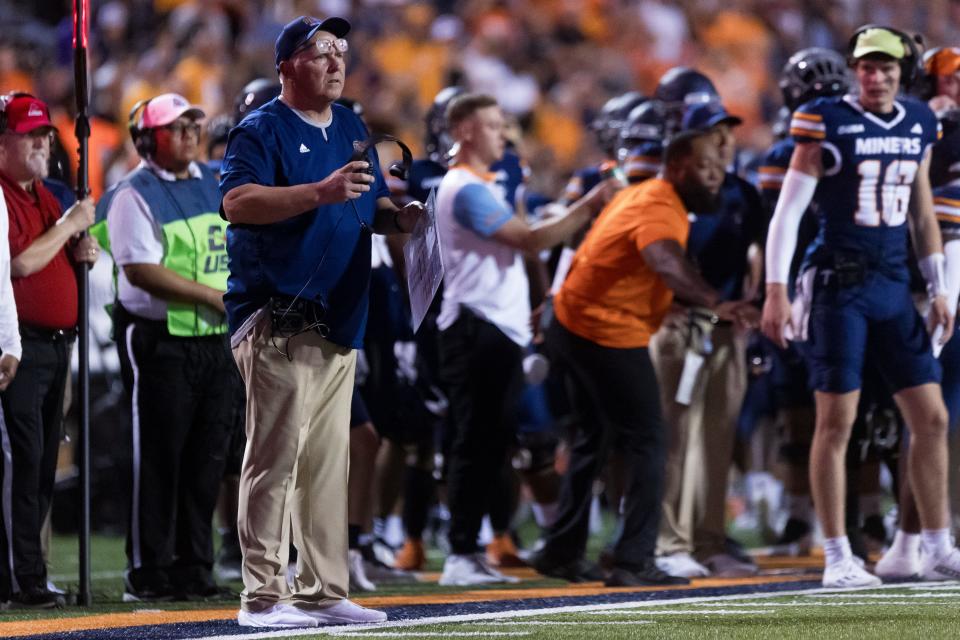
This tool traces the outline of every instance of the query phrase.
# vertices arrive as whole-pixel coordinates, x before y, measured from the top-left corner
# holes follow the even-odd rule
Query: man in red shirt
[[[78,293],[73,264],[80,262],[94,263],[100,250],[93,236],[73,240],[94,221],[93,203],[88,197],[63,213],[58,201],[41,182],[48,170],[52,133],[47,105],[27,93],[0,97],[0,185],[8,210],[12,285],[18,313],[23,356],[15,379],[0,396],[0,443],[3,455],[0,459],[0,511],[3,519],[0,540],[0,603],[13,599],[22,606],[50,608],[64,605],[63,597],[48,590],[46,569],[41,548],[41,528],[49,509],[52,497],[61,427],[64,392],[69,374],[70,344],[76,334]]]

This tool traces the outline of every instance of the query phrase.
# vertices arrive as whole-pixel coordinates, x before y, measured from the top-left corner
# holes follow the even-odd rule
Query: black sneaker
[[[605,580],[605,586],[612,587],[637,586],[654,586],[687,585],[691,583],[688,578],[670,575],[659,569],[652,559],[637,568],[615,567]]]
[[[589,562],[584,559],[580,559],[568,562],[554,562],[541,552],[533,555],[530,559],[532,567],[539,573],[545,576],[556,578],[575,583],[602,581],[605,577],[603,572],[598,565]]]
[[[779,538],[776,542],[777,545],[786,545],[800,542],[812,533],[812,529],[809,523],[795,518],[790,517],[787,521],[783,530]]]
[[[137,602],[169,602],[174,600],[178,594],[176,590],[166,577],[158,572],[151,581],[132,579],[130,570],[124,572],[124,583],[125,589],[121,600],[128,603]]]
[[[44,609],[61,608],[65,606],[65,599],[63,595],[50,591],[43,586],[37,586],[24,589],[14,595],[13,600],[13,605],[28,608]]]

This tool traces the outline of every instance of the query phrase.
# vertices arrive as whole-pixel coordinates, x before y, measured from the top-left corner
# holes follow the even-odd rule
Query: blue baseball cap
[[[305,43],[319,31],[326,31],[339,38],[343,38],[351,30],[351,25],[347,20],[337,17],[331,17],[321,21],[311,16],[300,16],[284,26],[275,43],[275,62],[278,69],[281,62],[288,59]]]
[[[682,130],[696,130],[705,131],[719,124],[726,123],[734,127],[743,123],[742,119],[737,116],[729,114],[719,101],[714,100],[709,102],[690,106],[684,114],[681,126]]]

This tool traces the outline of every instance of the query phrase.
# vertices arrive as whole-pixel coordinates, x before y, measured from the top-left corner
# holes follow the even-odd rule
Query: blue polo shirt
[[[361,348],[366,323],[371,262],[371,238],[360,222],[372,228],[378,198],[390,196],[374,152],[375,184],[357,200],[317,207],[283,221],[266,225],[231,224],[227,231],[227,248],[231,271],[224,299],[230,334],[234,334],[253,313],[266,305],[272,296],[300,297],[326,306],[325,324],[330,328],[329,340],[344,347]],[[307,121],[277,98],[248,115],[230,133],[222,166],[220,188],[223,196],[235,187],[252,183],[276,188],[320,181],[347,163],[353,152],[353,143],[368,138],[367,128],[351,110],[334,103],[331,122],[322,128]]]

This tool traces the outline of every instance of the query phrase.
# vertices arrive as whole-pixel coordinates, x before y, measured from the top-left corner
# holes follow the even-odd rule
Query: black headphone
[[[8,120],[8,116],[6,112],[7,105],[14,99],[22,97],[36,98],[34,95],[27,92],[14,91],[10,93],[0,96],[0,134],[7,132]],[[50,118],[49,111],[46,106],[43,107],[47,114],[48,121]]]
[[[401,149],[402,157],[401,161],[392,163],[388,170],[390,175],[406,182],[413,160],[412,153],[408,146],[399,139],[389,134],[373,133],[368,139],[362,142],[357,141],[353,142],[354,151],[349,161],[367,161],[371,166],[364,172],[375,175],[372,159],[368,153],[373,147],[383,142],[393,142]]]
[[[152,157],[156,150],[156,141],[153,130],[148,128],[141,128],[137,118],[138,113],[142,113],[149,104],[153,98],[148,98],[137,102],[133,107],[129,113],[128,120],[128,130],[135,147],[139,155],[144,158]]]
[[[899,60],[901,71],[901,78],[900,82],[902,91],[907,92],[922,74],[922,62],[921,49],[923,45],[923,37],[919,34],[912,36],[900,30],[891,27],[875,24],[865,24],[858,28],[849,39],[847,47],[847,57],[849,66],[854,67],[856,62],[852,54],[856,47],[857,41],[861,34],[870,29],[879,29],[892,33],[901,40],[906,50],[906,55]]]

